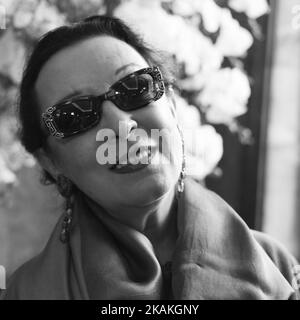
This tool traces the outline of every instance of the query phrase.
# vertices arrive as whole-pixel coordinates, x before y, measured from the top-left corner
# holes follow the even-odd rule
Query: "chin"
[[[160,199],[166,195],[170,191],[175,187],[176,183],[173,176],[170,174],[166,176],[160,175],[154,175],[143,180],[139,184],[134,190],[136,191],[131,195],[135,198],[136,204],[141,206],[149,204],[154,202]]]

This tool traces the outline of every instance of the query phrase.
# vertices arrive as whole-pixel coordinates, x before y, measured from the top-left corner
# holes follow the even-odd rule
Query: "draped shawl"
[[[192,178],[186,179],[184,194],[178,199],[177,216],[178,236],[172,260],[165,266],[161,266],[150,241],[144,234],[119,222],[102,209],[95,213],[84,195],[77,198],[74,206],[70,240],[64,244],[59,240],[63,217],[60,218],[47,244],[42,252],[18,269],[10,279],[2,298],[9,299],[142,299],[294,299],[297,295],[291,284],[293,279],[292,270],[297,261],[279,244],[264,234],[250,230],[237,213],[224,201],[214,193],[204,188]]]

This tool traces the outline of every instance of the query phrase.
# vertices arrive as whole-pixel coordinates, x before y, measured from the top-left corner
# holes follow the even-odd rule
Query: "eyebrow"
[[[137,66],[141,68],[141,66],[135,63],[131,63],[127,64],[119,68],[115,71],[115,75],[117,75],[121,72],[125,70],[130,67],[135,66]]]

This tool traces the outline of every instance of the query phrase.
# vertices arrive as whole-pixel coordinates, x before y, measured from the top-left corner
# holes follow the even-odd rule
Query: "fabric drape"
[[[297,295],[291,285],[293,275],[292,268],[297,263],[287,251],[268,237],[260,233],[251,231],[234,210],[213,192],[207,190],[191,178],[187,178],[185,185],[185,191],[178,201],[177,218],[178,236],[172,260],[168,264],[170,285],[166,286],[167,277],[165,276],[164,267],[160,265],[150,241],[144,234],[119,222],[102,209],[95,213],[89,204],[91,200],[83,196],[77,198],[74,209],[70,240],[67,244],[60,243],[59,236],[61,231],[62,217],[58,222],[45,249],[37,256],[18,269],[11,278],[3,299],[98,299],[102,300],[113,299],[163,299],[167,298],[182,299],[287,299],[296,298]]]

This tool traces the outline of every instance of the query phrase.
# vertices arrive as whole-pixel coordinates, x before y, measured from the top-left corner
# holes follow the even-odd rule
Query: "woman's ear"
[[[43,148],[41,148],[37,150],[34,155],[43,169],[50,173],[53,178],[56,179],[57,176],[61,173],[53,161]]]

